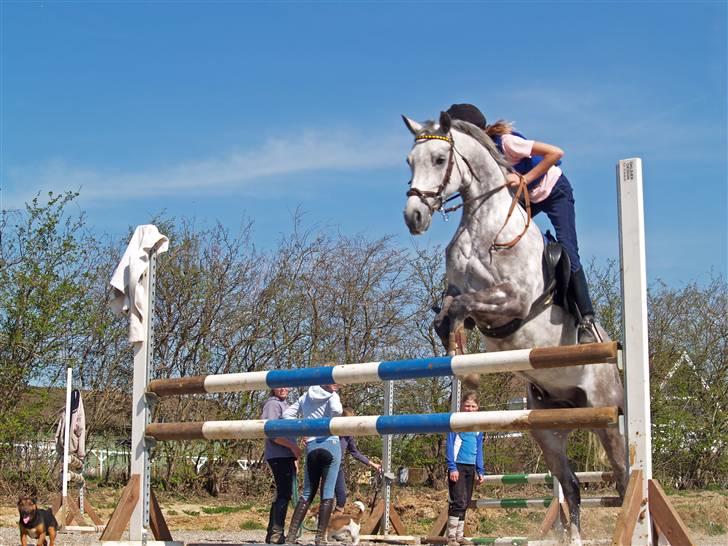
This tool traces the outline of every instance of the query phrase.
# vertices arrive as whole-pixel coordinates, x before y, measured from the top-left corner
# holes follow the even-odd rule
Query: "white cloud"
[[[503,94],[502,106],[508,111],[517,112],[516,122],[531,138],[542,139],[565,148],[570,164],[610,158],[614,160],[631,155],[649,156],[653,160],[711,162],[721,155],[726,136],[726,130],[722,119],[706,117],[703,102],[713,100],[699,93],[684,97],[647,95],[643,90],[624,82],[614,82],[597,86],[574,82],[566,86],[563,81],[559,88],[545,86],[513,89]],[[530,134],[536,131],[546,134]]]
[[[296,133],[296,138],[270,138],[257,148],[233,152],[217,157],[183,161],[152,170],[111,170],[70,163],[62,159],[46,160],[36,166],[15,167],[9,170],[8,184],[4,190],[5,208],[19,208],[39,192],[81,190],[81,199],[87,203],[133,197],[139,198],[186,194],[219,193],[268,195],[280,193],[291,180],[285,176],[308,171],[371,169],[393,166],[402,162],[406,152],[402,147],[402,139],[395,136],[387,137],[366,138],[366,132],[350,133],[343,131],[310,130]],[[265,179],[276,176],[277,184],[272,184]]]

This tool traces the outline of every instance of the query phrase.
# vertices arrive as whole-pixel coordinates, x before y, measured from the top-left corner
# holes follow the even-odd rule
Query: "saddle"
[[[577,309],[570,296],[569,285],[571,273],[570,268],[570,258],[561,245],[548,230],[544,235],[544,251],[542,259],[542,269],[544,277],[544,291],[533,303],[527,316],[522,319],[515,319],[501,326],[490,328],[479,327],[484,336],[500,339],[508,337],[552,304],[556,304],[570,313]]]
[[[544,235],[544,251],[542,265],[543,269],[545,292],[553,289],[553,303],[563,308],[567,311],[572,311],[573,304],[570,297],[569,285],[571,276],[570,263],[570,259],[563,247],[554,237],[549,230]]]

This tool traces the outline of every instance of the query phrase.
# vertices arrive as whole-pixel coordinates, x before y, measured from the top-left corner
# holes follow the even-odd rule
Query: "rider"
[[[490,136],[516,172],[507,174],[507,184],[512,187],[518,187],[521,177],[527,185],[531,204],[531,211],[534,216],[542,211],[546,213],[555,230],[557,239],[565,249],[570,259],[571,267],[570,289],[578,309],[578,343],[592,343],[597,341],[593,307],[588,288],[586,277],[580,262],[575,224],[574,200],[571,185],[559,166],[564,151],[553,145],[533,140],[529,140],[514,130],[511,123],[501,120],[491,125],[487,125],[485,116],[478,108],[471,104],[453,104],[447,111],[451,118],[468,122],[480,128]]]

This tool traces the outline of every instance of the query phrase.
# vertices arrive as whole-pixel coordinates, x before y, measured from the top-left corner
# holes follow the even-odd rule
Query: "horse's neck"
[[[475,154],[473,161],[469,160],[475,178],[468,187],[462,191],[463,197],[463,212],[460,228],[468,231],[474,239],[491,244],[498,238],[498,242],[507,242],[517,237],[525,228],[527,217],[525,210],[518,204],[514,206],[512,193],[505,187],[506,179],[501,169],[492,157],[478,144],[480,154]],[[515,207],[509,217],[510,206]]]

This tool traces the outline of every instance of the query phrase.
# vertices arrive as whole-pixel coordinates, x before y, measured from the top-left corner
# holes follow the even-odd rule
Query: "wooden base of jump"
[[[384,529],[383,522],[385,507],[384,500],[380,500],[368,513],[361,527],[360,535],[373,535],[385,537],[389,535],[376,535],[376,533]],[[405,527],[400,517],[394,508],[394,506],[390,506],[389,517],[390,523],[396,534],[403,536],[407,535]]]
[[[557,520],[559,521],[562,529],[567,527],[569,520],[569,514],[568,507],[565,501],[560,502],[552,502],[548,509],[546,514],[539,528],[538,533],[539,538],[544,538],[552,529],[557,528]]]
[[[79,531],[98,532],[105,524],[98,515],[95,509],[87,497],[84,497],[83,514],[81,511],[79,500],[69,494],[65,498],[59,493],[54,498],[52,504],[52,509],[53,513],[58,515],[58,520],[60,527],[59,531]],[[92,521],[92,526],[84,519],[83,515],[87,515]],[[75,521],[77,525],[72,525]]]
[[[100,539],[102,541],[114,541],[118,544],[133,544],[130,542],[121,542],[121,537],[128,525],[136,503],[140,502],[141,492],[141,479],[139,474],[133,474],[122,492],[120,499]],[[174,542],[154,493],[150,490],[149,523],[150,529],[155,539],[166,543],[183,544]],[[148,540],[144,544],[152,544]]]
[[[693,546],[697,544],[690,538],[689,531],[673,507],[657,480],[652,479],[648,480],[648,498],[643,498],[642,493],[644,476],[642,470],[635,470],[631,474],[624,500],[616,525],[612,545],[617,546],[629,546],[632,542],[633,531],[638,521],[645,517],[645,509],[649,510],[653,525],[653,531],[655,544],[660,536],[668,541],[672,546]]]

